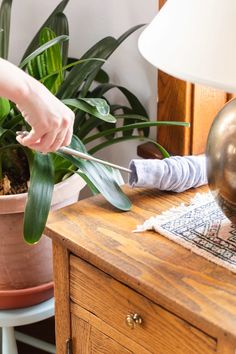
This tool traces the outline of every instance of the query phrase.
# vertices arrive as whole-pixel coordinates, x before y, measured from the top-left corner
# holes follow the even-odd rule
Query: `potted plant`
[[[1,241],[0,262],[1,271],[0,280],[0,308],[15,307],[30,305],[44,300],[52,295],[51,245],[49,240],[42,235],[50,208],[56,208],[77,200],[78,182],[87,183],[94,193],[102,193],[111,204],[122,210],[129,210],[132,205],[119,186],[120,177],[119,172],[94,162],[87,161],[58,152],[45,155],[22,146],[15,139],[17,131],[30,129],[15,105],[4,98],[0,98],[0,191],[1,195],[0,200]],[[110,144],[138,138],[148,139],[149,127],[153,125],[166,124],[166,122],[150,122],[145,109],[137,97],[125,88],[110,83],[108,75],[101,69],[104,62],[128,36],[141,26],[136,26],[128,31],[119,38],[107,37],[97,43],[78,59],[68,57],[68,21],[63,11],[69,0],[62,0],[42,26],[28,47],[19,65],[23,69],[40,81],[55,95],[75,111],[74,135],[70,146],[78,151],[87,152],[85,145],[95,141],[93,147],[88,152],[92,154]],[[9,39],[10,19],[12,0],[3,0],[0,10],[0,56],[7,59]],[[125,106],[109,102],[106,93],[117,87],[125,96],[129,104]],[[165,156],[169,156],[163,147],[154,142]],[[99,138],[104,138],[103,142],[96,143]],[[25,280],[25,272],[29,278]],[[98,133],[93,133],[95,127]],[[98,83],[94,89],[94,82]]]

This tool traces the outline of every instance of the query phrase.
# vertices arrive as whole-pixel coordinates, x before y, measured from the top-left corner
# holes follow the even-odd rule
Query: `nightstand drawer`
[[[162,308],[143,296],[117,281],[110,276],[78,258],[72,255],[70,257],[70,295],[73,302],[95,315],[107,324],[134,341],[152,353],[159,354],[172,354],[176,353],[201,354],[208,354],[216,352],[216,340],[215,340],[176,316]]]

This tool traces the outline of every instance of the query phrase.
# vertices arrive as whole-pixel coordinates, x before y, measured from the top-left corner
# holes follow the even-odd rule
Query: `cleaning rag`
[[[150,187],[168,191],[182,192],[190,188],[196,187],[207,184],[206,157],[205,155],[192,155],[190,156],[174,156],[160,160],[156,159],[135,159],[131,160],[129,167],[132,171],[129,177],[129,185],[132,187]]]

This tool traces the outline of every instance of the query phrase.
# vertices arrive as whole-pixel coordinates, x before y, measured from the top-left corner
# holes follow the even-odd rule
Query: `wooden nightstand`
[[[120,212],[111,207],[101,196],[89,198],[51,214],[47,225],[46,234],[53,239],[56,310],[56,338],[58,354],[96,354],[100,353],[113,354],[146,354],[150,353],[159,354],[235,354],[236,344],[236,276],[229,271],[208,261],[154,232],[132,233],[136,226],[148,218],[182,202],[186,202],[198,191],[204,191],[208,188],[204,187],[179,194],[163,193],[149,189],[125,189],[133,204],[131,212]]]

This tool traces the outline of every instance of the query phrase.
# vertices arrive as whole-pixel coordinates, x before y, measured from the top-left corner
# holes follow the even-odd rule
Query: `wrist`
[[[13,102],[20,106],[23,104],[25,105],[27,101],[28,101],[32,94],[32,82],[30,82],[34,79],[32,78],[27,74],[25,72],[21,72],[21,75],[19,76],[19,80],[17,80],[15,89],[13,93],[12,98],[10,98]]]
[[[16,66],[8,61],[0,58],[0,96],[7,98],[13,102],[18,104],[25,100],[29,96],[30,90],[30,84],[29,86],[30,78],[28,74],[27,74]]]

